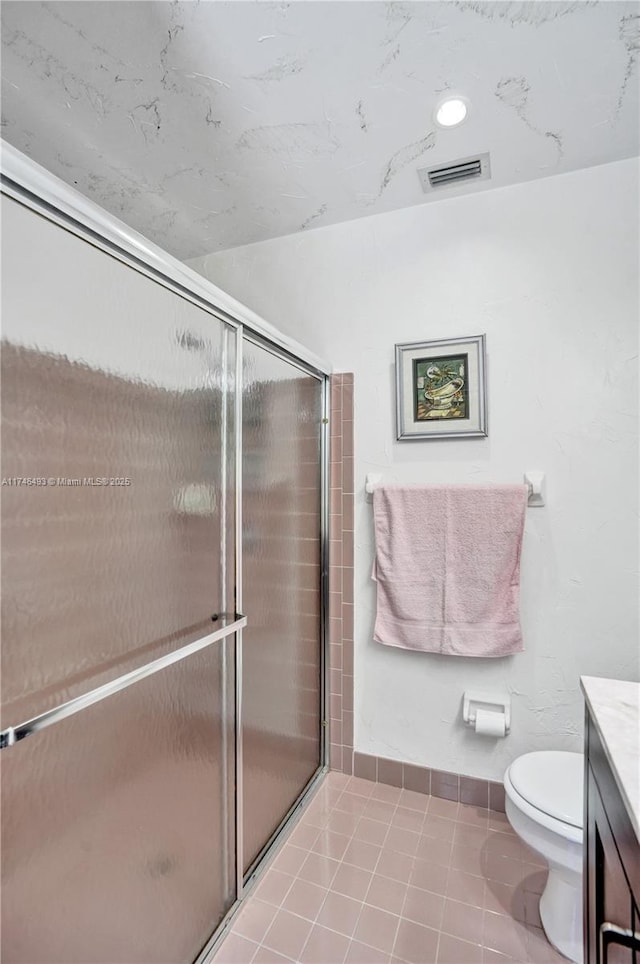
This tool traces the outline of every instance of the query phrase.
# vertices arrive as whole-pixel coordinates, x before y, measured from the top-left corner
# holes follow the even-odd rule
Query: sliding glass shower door
[[[244,870],[248,871],[320,765],[321,641],[321,454],[323,382],[267,348],[245,339],[243,344],[242,429],[243,444],[242,539],[242,605],[249,624],[243,635],[243,766],[243,838]]]
[[[194,960],[236,897],[235,728],[235,637],[233,633],[235,597],[235,330],[171,291],[13,201],[3,198],[3,227],[6,243],[3,274],[2,429],[3,453],[2,518],[2,960],[10,964],[186,964]]]
[[[4,964],[188,964],[209,954],[215,930],[241,894],[243,874],[253,868],[321,765],[323,592],[323,376],[224,319],[198,295],[148,269],[95,235],[78,234],[77,223],[3,194],[1,587],[2,593],[2,702],[0,718],[2,797],[1,957]]]

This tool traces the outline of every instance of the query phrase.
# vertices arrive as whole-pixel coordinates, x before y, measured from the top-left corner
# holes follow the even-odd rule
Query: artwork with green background
[[[454,355],[415,359],[413,363],[413,378],[414,412],[416,421],[459,419],[469,418],[468,387],[468,354]]]

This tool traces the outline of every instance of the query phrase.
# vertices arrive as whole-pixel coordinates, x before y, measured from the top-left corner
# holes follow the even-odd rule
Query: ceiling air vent
[[[449,164],[419,169],[418,173],[424,193],[427,193],[439,188],[444,187],[471,180],[484,180],[491,177],[489,152],[483,154],[465,158]]]

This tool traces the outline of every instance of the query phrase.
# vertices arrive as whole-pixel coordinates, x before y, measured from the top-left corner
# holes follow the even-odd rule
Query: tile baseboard
[[[356,751],[353,755],[352,771],[354,776],[393,786],[503,813],[505,809],[505,800],[503,783],[471,777],[456,773],[432,769],[398,761],[361,753]]]

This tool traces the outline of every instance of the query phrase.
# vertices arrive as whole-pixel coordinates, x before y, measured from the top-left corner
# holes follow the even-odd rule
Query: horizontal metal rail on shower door
[[[211,633],[116,679],[100,686],[43,713],[21,724],[7,728],[0,733],[0,750],[9,747],[29,736],[77,713],[131,686],[141,680],[151,676],[169,666],[175,664],[217,642],[221,641],[243,629],[247,624],[247,617],[240,614],[234,614],[234,620],[230,624]]]

